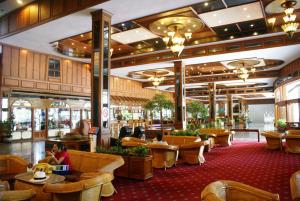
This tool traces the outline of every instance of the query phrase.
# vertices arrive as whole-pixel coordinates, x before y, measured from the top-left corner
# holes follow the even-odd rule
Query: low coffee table
[[[49,177],[48,179],[42,182],[32,182],[33,174],[31,173],[23,173],[15,176],[16,181],[15,184],[14,189],[17,190],[24,190],[31,189],[35,191],[36,193],[36,195],[33,199],[32,197],[32,201],[51,201],[51,193],[44,193],[43,190],[43,185],[46,183],[51,183],[51,184],[55,183],[59,183],[64,181],[65,179],[65,177],[60,175],[52,174],[48,175]]]

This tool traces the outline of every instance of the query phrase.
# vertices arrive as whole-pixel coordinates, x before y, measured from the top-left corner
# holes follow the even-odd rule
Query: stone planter
[[[124,165],[119,168],[115,170],[114,174],[117,176],[129,178],[133,179],[144,180],[151,178],[153,176],[152,161],[152,156],[141,157],[131,156],[122,156],[124,160]]]

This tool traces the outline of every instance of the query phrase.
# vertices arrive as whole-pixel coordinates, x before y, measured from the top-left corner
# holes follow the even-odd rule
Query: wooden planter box
[[[116,176],[125,177],[133,179],[144,180],[151,178],[153,176],[152,161],[152,156],[141,157],[127,156],[122,156],[124,160],[124,165],[117,169],[116,169],[114,173]]]

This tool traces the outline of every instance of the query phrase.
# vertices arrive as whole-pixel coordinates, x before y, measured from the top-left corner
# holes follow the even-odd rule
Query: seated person
[[[54,144],[51,152],[47,151],[47,155],[51,157],[48,159],[48,163],[54,165],[67,165],[69,166],[69,170],[71,170],[71,163],[69,154],[67,153],[67,149],[62,143],[59,148],[57,144]]]
[[[169,144],[165,141],[162,141],[162,137],[163,137],[162,133],[158,133],[156,137],[156,141],[155,138],[152,143],[155,144],[167,145]]]
[[[141,139],[144,133],[144,131],[143,127],[139,126],[134,128],[134,132],[132,136],[133,137]]]

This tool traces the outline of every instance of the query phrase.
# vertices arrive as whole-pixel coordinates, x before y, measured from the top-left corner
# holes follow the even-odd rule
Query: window
[[[60,77],[60,60],[50,58],[49,60],[48,75],[48,76],[53,77]]]

